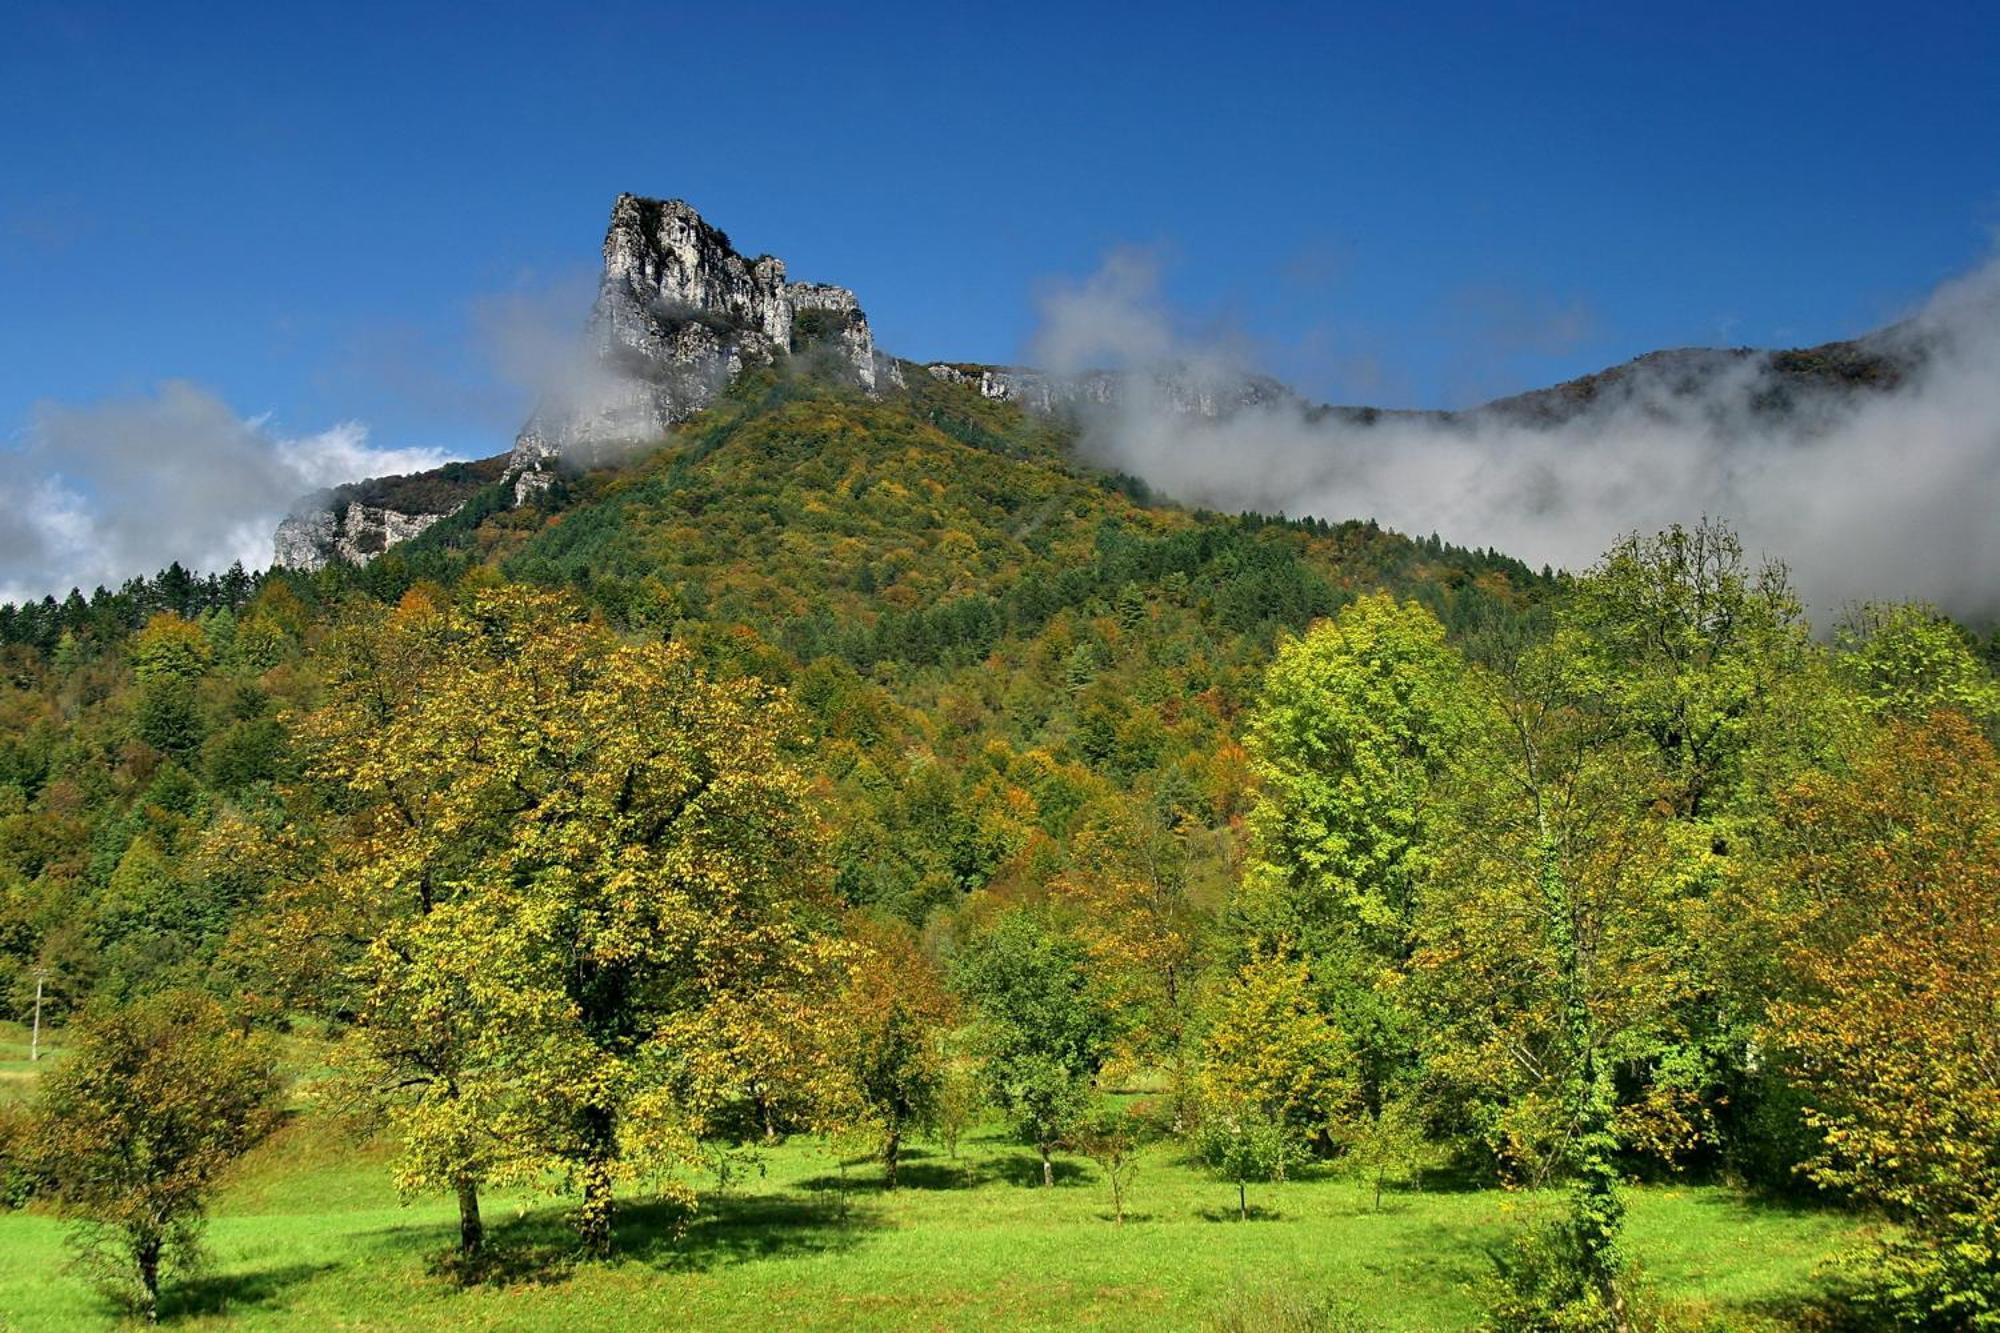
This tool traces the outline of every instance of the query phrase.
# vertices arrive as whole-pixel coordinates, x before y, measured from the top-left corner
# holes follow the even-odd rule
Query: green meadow
[[[389,1179],[387,1144],[359,1142],[331,1120],[304,1110],[236,1168],[213,1207],[206,1270],[167,1285],[162,1318],[182,1327],[544,1329],[596,1327],[870,1329],[1456,1329],[1476,1324],[1487,1250],[1538,1203],[1526,1195],[1443,1187],[1391,1189],[1377,1211],[1371,1184],[1332,1171],[1251,1189],[1252,1219],[1237,1219],[1234,1188],[1163,1145],[1142,1161],[1122,1228],[1112,1220],[1110,1192],[1087,1161],[1062,1160],[1056,1189],[1040,1187],[1038,1160],[992,1124],[965,1138],[955,1160],[934,1144],[915,1149],[892,1193],[873,1162],[843,1161],[823,1143],[801,1137],[755,1151],[755,1161],[688,1219],[635,1193],[619,1217],[616,1252],[609,1262],[579,1261],[559,1198],[499,1197],[487,1203],[492,1269],[467,1282],[447,1266],[456,1218],[447,1199],[398,1200]],[[1813,1293],[1815,1265],[1841,1246],[1855,1224],[1836,1214],[1764,1204],[1718,1186],[1646,1186],[1631,1189],[1630,1246],[1657,1300],[1726,1328],[1774,1327]],[[114,1312],[68,1264],[62,1223],[32,1210],[0,1213],[0,1327],[25,1330],[100,1329],[116,1323]],[[32,1075],[11,1029],[0,1052],[0,1075],[15,1092]]]

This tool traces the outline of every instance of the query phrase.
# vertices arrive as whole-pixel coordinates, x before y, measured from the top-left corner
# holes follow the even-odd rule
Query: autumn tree
[[[1351,1045],[1313,1002],[1306,966],[1294,959],[1278,956],[1252,960],[1220,988],[1209,1004],[1199,1075],[1200,1107],[1194,1138],[1197,1154],[1238,1188],[1239,1216],[1248,1218],[1247,1187],[1250,1182],[1283,1179],[1294,1162],[1306,1156],[1310,1142],[1329,1143],[1332,1123],[1354,1105],[1358,1084]]]
[[[887,1187],[896,1188],[901,1151],[907,1137],[934,1125],[946,1078],[943,1038],[954,1014],[954,1003],[936,966],[920,949],[911,931],[900,923],[883,924],[857,919],[847,933],[859,946],[846,990],[833,1021],[834,1042],[866,1119],[878,1131]]]
[[[956,960],[956,983],[977,1007],[979,1044],[993,1101],[1010,1117],[1020,1138],[1040,1154],[1044,1186],[1054,1185],[1053,1154],[1079,1116],[1087,1109],[1094,1081],[1110,1049],[1111,1023],[1089,979],[1087,952],[1073,937],[1057,929],[1040,912],[1015,908],[973,936]]]
[[[484,1168],[524,1177],[552,1170],[582,1196],[577,1225],[589,1251],[607,1251],[618,1182],[690,1162],[711,1114],[745,1093],[742,1053],[788,1016],[771,1001],[827,974],[821,944],[830,923],[818,823],[806,805],[805,783],[785,749],[794,718],[783,696],[754,679],[713,680],[676,644],[626,645],[555,597],[498,589],[429,626],[449,651],[417,654],[408,694],[389,697],[387,715],[340,770],[371,809],[350,874],[359,917],[380,916],[364,980],[383,1013],[412,1016],[380,1030],[383,1056],[431,1093],[408,1108],[442,1149],[435,1169],[471,1177]],[[349,701],[364,716],[382,706],[363,692]]]
[[[1629,762],[1656,770],[1649,799],[1673,848],[1672,896],[1681,938],[1701,945],[1672,949],[1671,1021],[1655,1025],[1651,1049],[1628,1048],[1621,1056],[1621,1116],[1631,1146],[1668,1160],[1683,1152],[1726,1153],[1739,1162],[1785,1156],[1785,1133],[1756,1109],[1782,1099],[1756,1049],[1768,993],[1766,963],[1779,949],[1766,918],[1736,910],[1734,890],[1748,872],[1743,854],[1769,837],[1772,794],[1813,769],[1843,762],[1865,717],[1828,654],[1812,642],[1783,564],[1751,557],[1729,526],[1706,521],[1623,539],[1566,590],[1554,607],[1555,659],[1571,712],[1632,746]]]
[[[1354,1108],[1360,1086],[1350,1040],[1314,1005],[1308,969],[1299,961],[1277,955],[1246,963],[1212,998],[1203,1040],[1199,1081],[1203,1108],[1251,1106],[1259,1117],[1282,1125],[1300,1142],[1330,1142],[1332,1126]]]
[[[1159,792],[1146,797],[1115,795],[1099,801],[1081,815],[1069,849],[1069,867],[1050,885],[1054,897],[1072,911],[1106,1005],[1118,1018],[1121,1051],[1126,1058],[1163,1065],[1172,1077],[1177,1101],[1187,1095],[1197,987],[1207,915],[1198,903],[1191,820]]]
[[[1802,784],[1785,797],[1785,850],[1768,869],[1773,900],[1799,923],[1787,954],[1793,987],[1771,1015],[1770,1034],[1806,1093],[1809,1121],[1822,1138],[1803,1168],[1816,1183],[1886,1209],[1901,1229],[1877,1243],[1860,1298],[1882,1324],[1916,1328],[2000,1328],[2000,766],[1988,741],[1964,714],[1942,712],[1925,722],[1895,721],[1852,776]]]
[[[131,1291],[134,1307],[148,1323],[157,1321],[162,1279],[196,1262],[207,1205],[219,1174],[273,1128],[281,1084],[271,1049],[262,1039],[248,1036],[208,997],[186,992],[172,993],[93,1013],[69,1029],[64,1057],[41,1081],[33,1118],[20,1143],[31,1173],[45,1182],[58,1208],[75,1223],[79,1243],[115,1287]]]
[[[458,1202],[460,1256],[478,1256],[485,1234],[479,1199],[481,1184],[505,1155],[498,1137],[499,1107],[492,1098],[474,1097],[474,1073],[490,1054],[477,1048],[492,1032],[487,1014],[469,1001],[481,967],[455,945],[456,922],[429,920],[477,889],[479,859],[507,837],[503,820],[492,814],[481,820],[452,799],[457,773],[449,734],[435,727],[425,692],[457,654],[463,667],[493,653],[480,623],[424,590],[413,590],[385,617],[356,616],[341,626],[326,656],[327,696],[316,712],[290,719],[307,753],[307,773],[324,791],[330,831],[323,845],[295,842],[244,947],[296,1002],[356,1021],[344,1068],[349,1086],[394,1127],[404,1148],[395,1173],[402,1190],[442,1189]]]

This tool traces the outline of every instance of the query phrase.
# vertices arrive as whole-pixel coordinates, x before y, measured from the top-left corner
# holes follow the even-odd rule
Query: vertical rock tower
[[[838,286],[789,282],[783,261],[770,256],[747,259],[685,201],[648,199],[624,193],[614,204],[603,248],[604,268],[586,336],[586,353],[571,382],[543,400],[517,438],[508,464],[518,500],[549,483],[558,459],[585,463],[612,450],[658,438],[668,427],[699,412],[748,367],[772,364],[782,354],[821,355],[871,394],[882,384],[903,382],[895,361],[878,353],[865,315],[852,291]]]

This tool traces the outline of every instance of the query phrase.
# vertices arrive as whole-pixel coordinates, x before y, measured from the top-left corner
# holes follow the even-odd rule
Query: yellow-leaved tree
[[[351,679],[306,730],[317,743],[318,773],[346,787],[350,844],[341,861],[343,911],[370,936],[356,964],[363,1040],[406,1146],[401,1183],[459,1192],[464,1248],[478,1246],[477,1185],[488,1178],[557,1179],[582,1197],[577,1226],[589,1251],[608,1251],[617,1184],[692,1162],[713,1113],[749,1093],[742,1054],[769,1045],[764,1029],[820,1009],[780,1001],[824,986],[834,952],[821,827],[792,754],[796,719],[783,693],[755,679],[714,680],[677,644],[626,643],[558,597],[508,588],[476,594],[465,607],[404,606],[380,656],[402,679]]]

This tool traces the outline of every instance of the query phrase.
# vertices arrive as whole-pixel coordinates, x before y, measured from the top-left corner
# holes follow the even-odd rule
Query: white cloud
[[[116,584],[176,562],[201,571],[219,570],[236,559],[253,568],[270,563],[273,529],[295,500],[313,490],[367,477],[425,470],[449,460],[447,452],[433,448],[376,448],[360,423],[344,422],[302,437],[280,435],[266,416],[245,419],[209,390],[185,381],[165,381],[153,393],[80,406],[44,402],[35,408],[20,444],[0,456],[0,601]]]
[[[1371,517],[1407,532],[1503,550],[1533,563],[1582,568],[1621,534],[1714,516],[1736,524],[1749,545],[1790,562],[1802,591],[1822,612],[1854,598],[1923,597],[1974,619],[2000,615],[2000,288],[1999,260],[1934,294],[1905,331],[1932,347],[1924,368],[1893,391],[1810,398],[1788,417],[1758,412],[1752,402],[1770,384],[1753,361],[1713,379],[1694,395],[1675,394],[1669,373],[1645,374],[1553,429],[1486,417],[1392,416],[1368,427],[1289,404],[1245,410],[1216,423],[1177,415],[1143,390],[1087,425],[1086,446],[1103,461],[1190,502],[1330,518]],[[1051,368],[1072,370],[1082,361],[1133,368],[1249,369],[1231,350],[1178,336],[1149,270],[1121,253],[1092,281],[1042,301],[1044,324],[1035,347],[1071,355]]]

